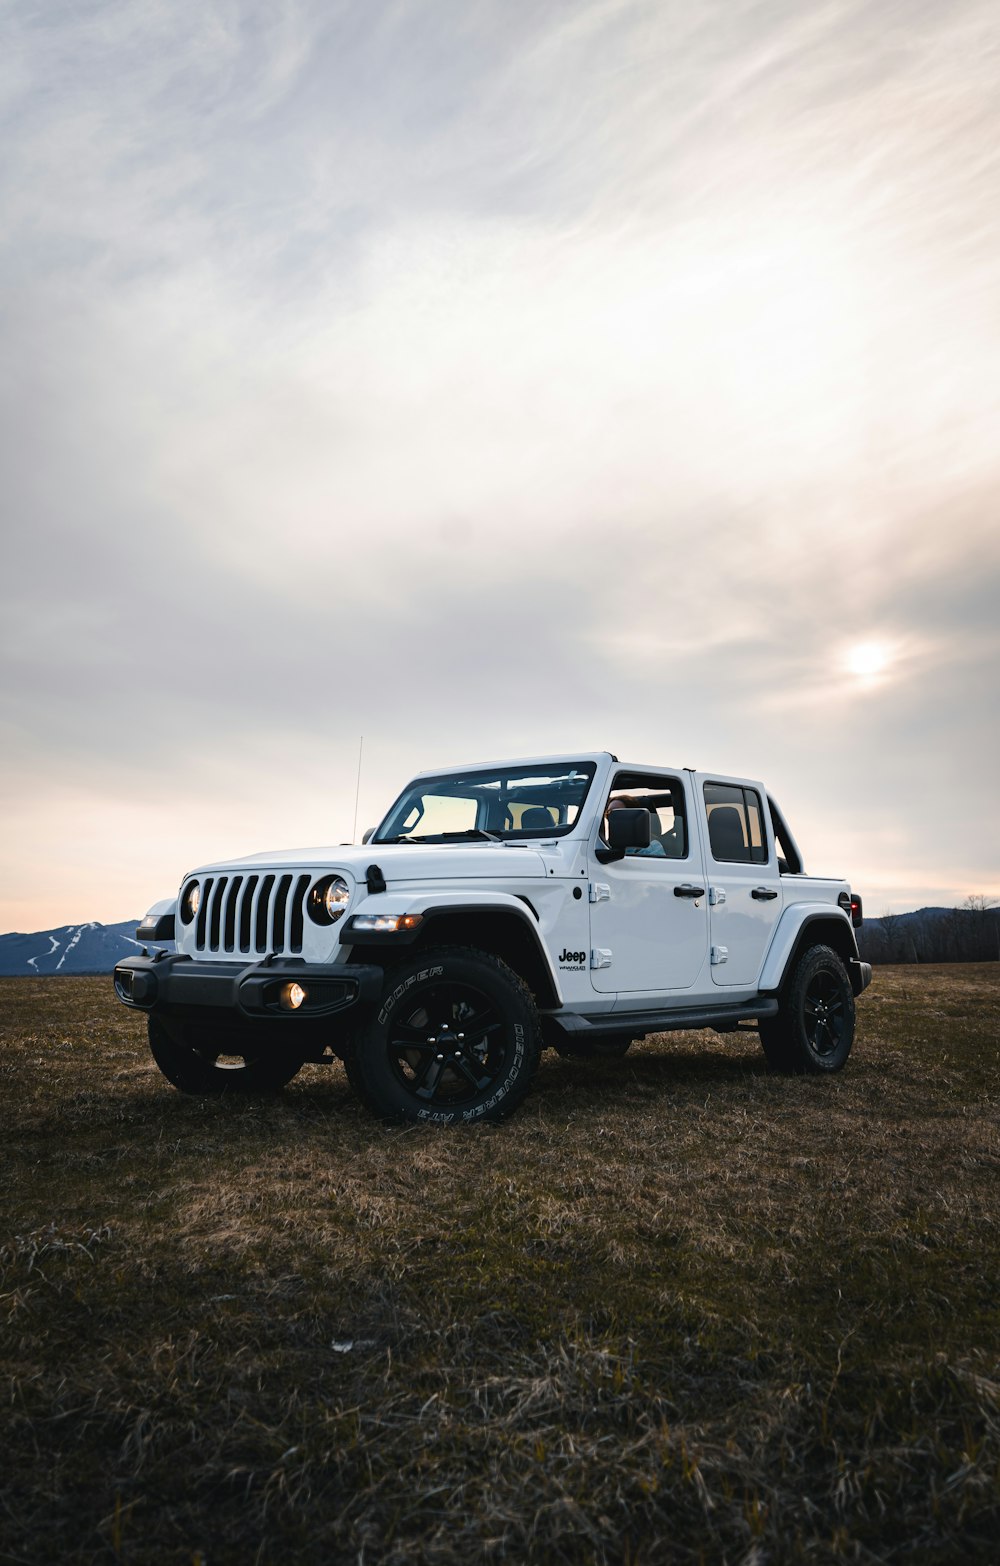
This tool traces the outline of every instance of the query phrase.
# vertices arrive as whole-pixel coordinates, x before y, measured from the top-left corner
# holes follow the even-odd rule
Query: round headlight
[[[325,908],[331,919],[335,920],[341,916],[345,909],[350,897],[350,891],[345,881],[339,877],[335,877],[330,881],[325,890],[323,899]]]
[[[332,924],[342,916],[350,899],[350,890],[346,882],[338,876],[324,878],[313,886],[309,894],[307,906],[311,918],[318,924]]]
[[[182,922],[189,925],[197,915],[201,895],[199,883],[194,879],[186,885],[180,899],[180,911]]]

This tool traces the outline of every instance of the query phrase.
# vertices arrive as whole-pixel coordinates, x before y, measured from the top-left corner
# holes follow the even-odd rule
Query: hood
[[[355,880],[363,882],[369,865],[378,865],[387,883],[432,880],[468,879],[489,880],[504,878],[544,877],[547,870],[537,849],[530,843],[513,844],[477,842],[421,845],[415,844],[376,844],[315,847],[250,854],[234,860],[198,866],[185,877],[244,871],[308,868],[314,870],[349,871]]]

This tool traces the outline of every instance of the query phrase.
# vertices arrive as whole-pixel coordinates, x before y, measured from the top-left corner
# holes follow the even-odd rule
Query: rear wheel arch
[[[802,957],[812,947],[824,946],[834,950],[850,975],[850,963],[858,961],[858,951],[853,932],[845,920],[818,915],[806,920],[799,931],[785,961],[781,979],[776,991],[779,1000],[785,996]]]

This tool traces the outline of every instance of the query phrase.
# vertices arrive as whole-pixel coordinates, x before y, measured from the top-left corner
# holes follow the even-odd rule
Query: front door
[[[610,798],[651,811],[651,849],[628,852],[620,859],[602,863],[595,855],[606,848],[602,837],[596,837],[591,849],[590,902],[591,924],[591,980],[598,993],[660,994],[691,989],[704,969],[709,933],[707,896],[688,895],[705,887],[697,841],[692,845],[689,824],[691,816],[684,783],[673,775],[619,773],[612,782]]]

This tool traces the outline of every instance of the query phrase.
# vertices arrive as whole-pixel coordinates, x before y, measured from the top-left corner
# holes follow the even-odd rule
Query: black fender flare
[[[513,898],[505,903],[477,902],[432,904],[420,910],[423,918],[413,929],[396,932],[354,932],[349,923],[340,936],[340,944],[356,949],[364,961],[391,962],[391,952],[410,951],[423,945],[455,945],[477,947],[501,959],[521,977],[534,994],[539,1007],[559,1007],[563,1004],[558,981],[540,932],[537,913],[526,898]]]

